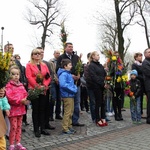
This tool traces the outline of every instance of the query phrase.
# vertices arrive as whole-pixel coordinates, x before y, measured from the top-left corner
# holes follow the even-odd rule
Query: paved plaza
[[[33,133],[33,130],[31,116],[31,110],[32,109],[28,110],[28,121],[30,125],[25,127],[26,131],[26,132],[23,133],[22,138],[22,144],[29,150],[132,150],[142,150],[140,149],[146,150],[150,150],[150,144],[149,140],[150,134],[150,125],[146,124],[145,123],[145,119],[142,119],[142,124],[137,124],[139,125],[132,124],[130,116],[130,112],[128,108],[126,111],[122,111],[124,120],[122,121],[116,121],[115,122],[114,117],[110,117],[110,121],[108,126],[106,127],[99,127],[94,124],[91,120],[90,114],[84,111],[81,112],[80,117],[80,122],[85,124],[85,126],[83,127],[74,127],[77,131],[78,132],[73,135],[65,135],[61,133],[61,120],[50,121],[50,125],[56,126],[56,130],[49,130],[51,134],[50,136],[46,136],[42,135],[40,138],[36,138]]]

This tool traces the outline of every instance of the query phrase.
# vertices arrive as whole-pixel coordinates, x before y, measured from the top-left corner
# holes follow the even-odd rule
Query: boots
[[[118,114],[118,116],[120,119],[121,122],[123,120],[122,115],[123,114]]]
[[[115,120],[117,121],[121,121],[119,116],[117,115],[119,114],[115,114]]]

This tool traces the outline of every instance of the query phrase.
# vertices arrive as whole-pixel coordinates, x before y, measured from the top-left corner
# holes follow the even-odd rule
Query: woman
[[[100,57],[98,53],[98,52],[95,51],[91,53],[90,58],[90,63],[88,67],[89,74],[91,78],[92,82],[90,86],[93,91],[95,99],[95,114],[96,120],[95,120],[97,125],[100,126],[106,126],[108,125],[105,119],[105,105],[103,97],[104,88],[108,86],[107,85],[106,86],[104,82],[106,74],[106,73],[103,66],[101,65],[99,61]]]
[[[50,73],[47,66],[41,61],[41,57],[40,50],[38,49],[34,49],[31,53],[31,59],[29,63],[27,64],[26,69],[26,75],[28,82],[28,87],[29,89],[37,87],[46,89],[45,90],[45,94],[47,89],[48,91],[48,87],[49,85],[51,80],[50,75]],[[40,137],[42,133],[43,134],[46,135],[50,135],[45,129],[45,119],[46,111],[45,113],[46,103],[46,95],[44,94],[40,94],[39,98],[36,99],[31,101],[32,107],[32,116],[34,132],[36,137]]]

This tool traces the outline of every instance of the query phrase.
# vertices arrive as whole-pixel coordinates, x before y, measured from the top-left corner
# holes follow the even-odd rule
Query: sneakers
[[[133,125],[134,124],[138,123],[136,121],[132,121]]]
[[[75,133],[69,130],[67,131],[62,131],[63,134],[69,134],[67,135],[73,134]]]
[[[10,145],[8,149],[9,150],[15,150],[15,146],[14,145]]]
[[[69,128],[70,131],[74,133],[76,133],[76,130],[72,128]]]
[[[15,149],[14,150],[28,150],[26,148],[21,145],[23,144],[18,143],[15,147]],[[12,150],[14,149],[10,149]]]
[[[109,118],[110,117],[114,116],[113,113],[109,112],[106,114]]]

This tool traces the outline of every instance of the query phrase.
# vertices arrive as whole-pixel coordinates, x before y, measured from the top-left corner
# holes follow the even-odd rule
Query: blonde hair
[[[19,76],[20,74],[20,70],[18,66],[16,65],[12,65],[14,66],[11,66],[9,70],[10,78],[11,80],[12,76],[11,72],[14,68],[15,69],[19,71]]]
[[[40,49],[33,49],[31,53],[30,59],[30,63],[34,64],[34,61],[32,57],[34,53],[38,53],[36,52],[40,53]],[[40,64],[42,60],[41,58],[40,62]]]
[[[92,57],[95,56],[98,52],[97,51],[93,51],[92,53],[91,51],[89,58],[89,62],[93,61],[94,58]]]

